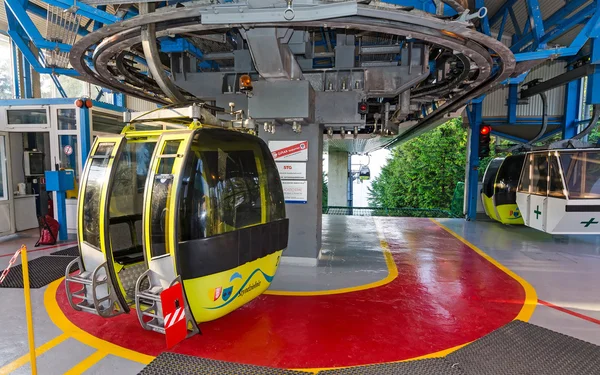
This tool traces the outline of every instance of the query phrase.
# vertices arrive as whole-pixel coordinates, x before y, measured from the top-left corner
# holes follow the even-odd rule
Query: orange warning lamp
[[[92,100],[88,98],[85,98],[81,99],[77,99],[74,104],[75,104],[76,107],[81,108],[92,108],[93,104]]]
[[[249,75],[245,74],[241,76],[240,76],[239,80],[240,86],[240,90],[243,91],[250,91],[253,89],[252,84],[251,78]]]

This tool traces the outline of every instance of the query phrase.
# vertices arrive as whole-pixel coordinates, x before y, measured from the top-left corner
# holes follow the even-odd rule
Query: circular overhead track
[[[476,31],[470,23],[444,19],[416,10],[381,9],[366,5],[358,6],[357,15],[323,20],[273,23],[225,24],[202,24],[202,12],[206,11],[207,5],[192,5],[190,6],[161,8],[155,12],[143,14],[102,28],[80,39],[71,50],[70,63],[81,75],[81,79],[140,98],[163,104],[193,100],[193,96],[183,92],[174,85],[164,72],[170,68],[162,65],[156,43],[157,38],[176,35],[200,36],[226,30],[268,27],[281,27],[305,30],[313,30],[324,27],[335,30],[385,34],[421,42],[436,48],[450,56],[456,62],[457,70],[447,81],[430,83],[413,88],[411,94],[416,98],[435,98],[439,100],[437,107],[418,120],[418,124],[402,135],[402,139],[420,134],[436,125],[449,112],[457,110],[511,76],[516,66],[514,55],[503,43]],[[144,59],[152,74],[152,79],[137,71],[133,59]],[[88,65],[90,54],[93,63]]]

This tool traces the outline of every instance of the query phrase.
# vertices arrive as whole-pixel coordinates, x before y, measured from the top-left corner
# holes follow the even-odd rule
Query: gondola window
[[[173,183],[174,178],[173,173],[173,166],[181,140],[166,141],[161,152],[161,156],[152,186],[151,193],[152,197],[150,211],[150,239],[152,244],[151,249],[151,256],[155,257],[163,255],[167,253],[167,249],[166,245],[168,235],[167,231],[168,227],[167,225],[169,212],[167,207],[168,199]]]
[[[550,157],[550,179],[549,196],[560,198],[565,198],[563,186],[562,179],[560,172],[559,165],[557,157],[554,155]]]
[[[579,151],[577,152],[561,152],[560,157],[569,196],[570,199],[600,199],[600,152],[596,151]]]
[[[83,207],[83,223],[84,227],[83,234],[83,240],[98,250],[100,249],[100,225],[99,220],[100,216],[100,204],[101,192],[107,172],[107,168],[115,143],[100,143],[97,148],[91,162],[84,194],[85,200],[85,204]]]
[[[211,177],[209,183],[211,191],[211,205],[218,216],[213,223],[217,226],[210,231],[214,234],[223,233],[253,225],[260,224],[262,215],[260,186],[256,161],[254,152],[250,150],[243,150],[227,151],[220,149],[216,151],[209,151],[203,152],[206,163],[207,172]]]

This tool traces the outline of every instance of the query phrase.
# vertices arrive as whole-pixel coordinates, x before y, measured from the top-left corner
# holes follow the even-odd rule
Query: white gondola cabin
[[[517,193],[517,204],[521,211],[525,225],[552,234],[600,234],[600,149],[562,149],[531,152],[527,153],[523,167]]]

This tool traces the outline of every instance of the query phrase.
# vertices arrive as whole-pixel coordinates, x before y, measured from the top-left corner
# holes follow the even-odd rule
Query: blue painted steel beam
[[[91,109],[83,107],[78,109],[79,113],[79,122],[81,157],[81,165],[84,166],[91,148],[92,143],[91,132]]]
[[[44,8],[34,3],[30,2],[29,1],[26,5],[26,11],[33,14],[45,19],[47,19],[47,9]],[[93,20],[88,20],[87,24],[79,28],[78,33],[78,35],[84,36],[88,34],[87,28],[89,25]]]
[[[551,29],[539,40],[540,44],[545,44],[558,37],[565,34],[576,26],[583,23],[592,16],[596,10],[596,6],[594,4],[590,4],[576,14],[568,18],[559,19],[556,23],[547,23],[546,29]],[[515,52],[519,51],[534,40],[534,37],[532,33],[528,33],[511,46],[511,50]],[[535,46],[535,44],[531,44],[526,50],[532,50]]]
[[[503,16],[500,26],[497,38],[498,41],[501,41],[503,36],[505,27],[508,17],[509,10],[507,9],[506,9]]]
[[[593,37],[600,34],[600,10],[597,8],[595,13],[587,22],[573,41],[569,47],[556,48],[543,50],[534,52],[524,52],[515,54],[516,62],[524,61],[551,58],[555,58],[568,56],[572,56],[578,54],[580,50],[590,37]]]
[[[591,105],[600,104],[600,38],[593,38],[591,45],[592,49],[590,61],[591,64],[595,64],[595,72],[589,76],[588,76],[586,93],[587,92],[586,104]]]
[[[522,138],[511,135],[497,131],[496,131],[492,129],[492,130],[491,134],[514,142],[521,143],[526,143],[529,141]]]
[[[22,68],[21,70],[23,78],[23,97],[26,98],[33,98],[33,89],[31,73],[31,66],[27,60],[28,59],[23,59],[22,62]]]
[[[577,123],[579,115],[579,111],[581,104],[581,90],[582,78],[568,83],[566,87],[564,109],[564,120],[562,126],[562,139],[569,139],[573,137],[577,134],[578,125]]]
[[[469,116],[470,134],[468,166],[467,195],[467,220],[475,220],[477,212],[477,205],[479,198],[479,187],[478,189],[479,174],[478,170],[480,165],[479,156],[479,139],[480,129],[482,122],[482,103],[476,103],[471,105],[471,109],[467,112]]]
[[[15,41],[11,41],[12,48],[13,70],[13,81],[14,97],[18,99],[19,98],[21,98],[20,87],[19,83],[20,81],[19,76],[18,55],[18,51],[17,47],[14,42]]]
[[[67,95],[64,89],[57,76],[53,74],[50,74],[50,76],[54,83],[62,98],[67,98]]]
[[[170,38],[165,38],[160,40],[160,47],[162,52],[169,53],[177,53],[186,52],[190,53],[196,57],[201,60],[200,67],[206,69],[210,69],[217,66],[212,62],[204,61],[204,55],[202,51],[186,39],[182,38],[178,38],[174,39]]]
[[[100,21],[94,21],[93,31],[95,31],[103,27],[104,23]],[[106,10],[106,5],[100,5],[96,8],[98,9],[105,12]]]
[[[508,8],[509,13],[515,32],[515,36],[516,34],[517,38],[521,38],[522,36],[521,28],[520,28],[519,24],[513,9],[512,8]]]
[[[71,46],[67,44],[47,41],[41,34],[23,7],[23,4],[18,1],[20,0],[4,0],[6,9],[8,9],[7,18],[10,18],[9,14],[13,16],[16,22],[9,22],[9,26],[14,26],[18,24],[27,36],[38,48],[53,49],[58,49],[64,52],[70,52]]]
[[[481,19],[481,27],[482,31],[485,35],[489,36],[491,35],[490,30],[490,24],[489,19],[487,13],[486,16]],[[475,6],[477,10],[481,9],[481,8],[485,7],[485,5],[484,0],[475,0]]]
[[[78,7],[77,13],[85,17],[107,24],[111,24],[122,20],[114,15],[113,15],[89,5],[82,2],[76,1],[74,2],[70,0],[43,0],[48,4],[59,7],[59,8],[68,9],[75,5]]]
[[[536,42],[534,43],[535,45],[534,49],[536,49],[538,45],[541,47],[543,47],[541,40],[545,33],[544,24],[538,0],[526,0],[529,16],[529,22],[532,34]]]
[[[506,10],[508,10],[512,9],[512,6],[518,1],[516,0],[507,0],[489,20],[489,24],[492,26],[496,24],[501,18]],[[519,25],[515,25],[516,28]]]
[[[507,118],[509,124],[516,124],[517,120],[517,114],[518,92],[518,84],[510,84],[509,87],[509,93],[507,109]]]
[[[41,74],[54,74],[76,76],[80,75],[74,69],[48,68],[42,66],[27,44],[27,42],[22,38],[18,32],[14,30],[10,30],[9,26],[9,34],[11,38],[15,44],[21,52],[25,60],[27,60],[36,71]],[[10,16],[8,13],[7,15],[9,19],[9,25],[10,23]]]

